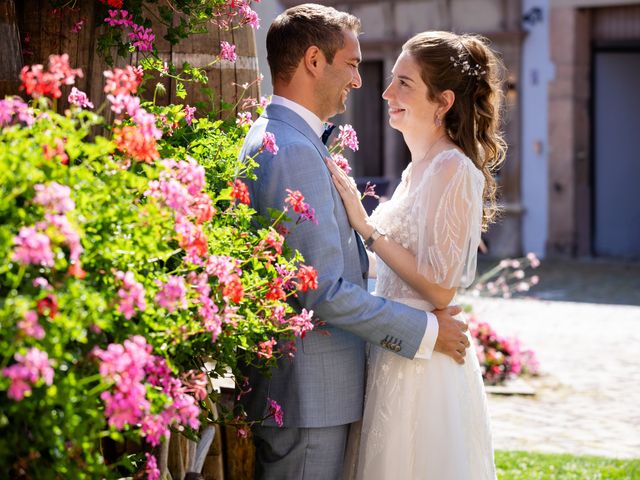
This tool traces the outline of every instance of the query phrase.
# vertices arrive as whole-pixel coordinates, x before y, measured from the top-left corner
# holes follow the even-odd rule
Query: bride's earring
[[[434,122],[436,127],[440,127],[442,126],[442,122],[439,115],[436,115]]]

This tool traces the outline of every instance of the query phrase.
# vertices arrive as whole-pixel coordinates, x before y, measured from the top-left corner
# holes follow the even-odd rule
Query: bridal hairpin
[[[458,58],[451,56],[450,59],[455,69],[456,68],[461,67],[461,73],[465,73],[470,76],[474,76],[479,77],[487,72],[482,69],[480,65],[471,66],[468,59],[464,59],[465,55],[463,53],[459,53]]]

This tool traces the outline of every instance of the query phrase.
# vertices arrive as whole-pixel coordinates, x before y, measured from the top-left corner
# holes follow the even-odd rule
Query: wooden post
[[[22,67],[22,53],[15,6],[14,0],[0,0],[0,45],[2,45],[0,52],[0,99],[8,95],[17,93],[19,83],[19,74]]]

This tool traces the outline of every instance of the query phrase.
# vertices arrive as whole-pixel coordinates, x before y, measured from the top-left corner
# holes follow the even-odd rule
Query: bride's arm
[[[388,237],[382,236],[375,241],[372,246],[376,253],[398,276],[415,290],[426,300],[438,309],[446,308],[455,295],[455,288],[444,288],[430,282],[417,271],[417,258],[413,253]],[[364,239],[369,239],[374,230],[374,226],[370,223],[369,218],[360,200],[360,195],[354,181],[343,172],[334,162],[328,161],[327,164],[331,172],[334,183],[343,200],[351,225]]]
[[[410,251],[388,237],[383,235],[378,238],[370,247],[398,276],[415,290],[425,299],[431,303],[437,309],[444,309],[449,305],[455,294],[456,288],[444,288],[434,283],[429,282],[425,277],[418,272],[416,256]],[[362,218],[358,225],[353,225],[353,227],[364,239],[368,239],[374,231],[374,227],[368,221],[368,217],[365,212],[366,218]]]

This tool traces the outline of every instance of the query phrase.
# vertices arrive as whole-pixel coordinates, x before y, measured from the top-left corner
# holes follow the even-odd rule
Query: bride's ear
[[[451,90],[446,90],[441,93],[440,98],[440,102],[441,106],[439,109],[439,113],[443,118],[452,106],[455,100],[455,93]]]

